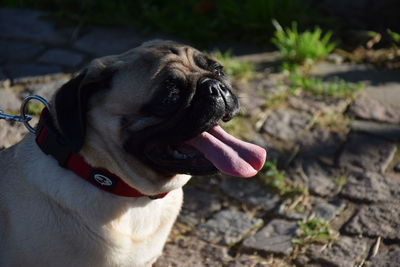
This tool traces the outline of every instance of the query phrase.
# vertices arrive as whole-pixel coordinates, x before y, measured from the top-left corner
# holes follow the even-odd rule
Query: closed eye
[[[220,77],[226,76],[225,75],[225,73],[223,71],[223,66],[217,63],[216,63],[214,67],[213,68],[213,73]]]

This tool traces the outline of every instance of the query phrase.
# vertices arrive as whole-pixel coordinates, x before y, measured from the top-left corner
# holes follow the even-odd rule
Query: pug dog
[[[170,41],[154,40],[122,54],[95,59],[74,78],[58,89],[51,102],[51,108],[43,113],[39,123],[37,136],[29,134],[18,144],[0,153],[1,186],[0,195],[0,266],[64,266],[68,267],[75,266],[151,266],[161,254],[169,233],[181,207],[183,197],[182,188],[193,175],[207,175],[221,171],[232,176],[253,177],[263,165],[267,155],[263,148],[238,140],[224,131],[218,124],[228,121],[238,113],[239,104],[223,72],[223,67],[192,47]]]

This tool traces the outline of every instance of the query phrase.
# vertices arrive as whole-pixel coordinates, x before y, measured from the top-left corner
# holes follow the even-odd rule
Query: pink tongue
[[[204,132],[198,136],[186,142],[198,150],[213,164],[213,165],[221,171],[229,175],[240,177],[250,177],[255,175],[264,165],[266,158],[266,150],[256,145],[245,142],[238,139],[225,132],[219,125],[212,127],[208,132]]]

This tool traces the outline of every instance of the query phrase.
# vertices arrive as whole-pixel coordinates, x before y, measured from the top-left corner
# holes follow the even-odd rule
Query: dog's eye
[[[223,66],[222,66],[218,64],[216,64],[213,69],[214,74],[218,75],[217,76],[221,77],[225,76],[225,73],[223,71]]]

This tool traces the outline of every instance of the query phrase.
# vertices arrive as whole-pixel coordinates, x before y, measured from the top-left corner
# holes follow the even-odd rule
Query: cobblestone
[[[311,246],[307,253],[311,260],[311,263],[317,263],[322,264],[319,266],[332,266],[343,267],[354,266],[357,264],[361,263],[363,259],[367,256],[369,245],[367,240],[355,237],[354,238],[343,236],[338,241],[333,243],[332,246],[324,249],[322,249],[323,245],[315,245]]]
[[[337,186],[334,181],[334,178],[337,178],[339,175],[326,167],[322,166],[315,161],[308,160],[303,163],[304,172],[307,177],[308,187],[312,193],[322,196],[333,196],[337,191]]]
[[[266,226],[254,235],[246,239],[243,243],[243,247],[249,249],[253,249],[270,253],[277,253],[287,255],[289,255],[293,249],[293,245],[291,241],[296,235],[298,228],[297,223],[279,219],[273,220]]]
[[[376,171],[381,172],[385,171],[388,165],[392,159],[396,150],[396,146],[394,143],[386,141],[385,140],[366,135],[352,135],[346,145],[344,150],[340,156],[339,163],[341,166],[350,168],[355,167],[361,168],[370,171]]]
[[[375,256],[371,257],[370,259],[366,264],[367,267],[396,267],[400,266],[400,249],[398,248],[392,248],[388,251],[383,253],[379,253]]]
[[[45,46],[38,43],[34,43],[22,41],[7,40],[0,40],[0,58],[6,61],[15,61],[28,60],[37,55],[46,48]]]
[[[400,141],[400,125],[391,124],[383,123],[379,123],[367,121],[362,121],[356,120],[352,122],[350,126],[352,130],[357,132],[361,132],[377,136],[387,140],[394,141]]]
[[[309,125],[311,121],[311,116],[306,113],[304,113],[292,110],[287,110],[279,109],[268,116],[264,124],[263,129],[265,132],[275,137],[277,137],[283,140],[295,140]]]
[[[51,43],[61,43],[66,41],[66,38],[63,34],[54,29],[53,25],[41,19],[44,14],[43,12],[30,10],[19,9],[5,8],[0,8],[0,38],[30,40],[42,42],[45,41]]]
[[[278,203],[279,199],[276,194],[271,193],[264,190],[260,184],[253,180],[235,179],[225,179],[220,185],[223,191],[230,196],[243,203],[256,207],[261,208],[264,210],[268,211],[276,207]]]
[[[400,206],[397,204],[387,203],[382,204],[372,205],[366,206],[362,206],[360,210],[359,210],[345,227],[345,231],[352,234],[362,235],[366,236],[375,237],[380,236],[386,239],[400,239]]]
[[[27,63],[29,64],[17,65],[11,65],[4,67],[4,69],[10,76],[10,78],[14,79],[23,77],[27,77],[38,76],[57,73],[62,73],[63,71],[61,67],[62,66],[54,65],[48,65],[32,63]]]
[[[189,188],[184,190],[184,204],[181,212],[178,218],[178,221],[182,222],[189,226],[193,227],[200,223],[204,222],[204,220],[214,212],[221,209],[221,204],[218,198],[214,195],[207,192]]]
[[[354,173],[349,176],[348,181],[343,190],[342,194],[347,197],[358,200],[372,202],[379,202],[383,201],[390,202],[400,202],[400,176],[397,176],[385,174],[385,175],[377,173],[369,172],[364,173]]]
[[[196,235],[205,240],[215,244],[232,245],[240,241],[248,234],[253,230],[257,229],[262,225],[263,221],[259,219],[249,217],[246,213],[241,212],[232,210],[223,210],[216,214],[206,222],[198,226],[196,230]]]
[[[59,65],[63,65],[70,66],[74,67],[79,65],[83,60],[83,55],[78,53],[67,50],[59,49],[53,49],[45,52],[38,60],[39,62],[43,63],[47,63]]]
[[[350,113],[359,118],[367,120],[372,120],[391,123],[395,124],[400,123],[400,115],[395,109],[388,105],[384,105],[378,101],[370,97],[366,96],[361,96],[356,98],[354,102],[349,109]]]
[[[323,219],[329,221],[335,218],[336,215],[342,211],[345,207],[345,205],[343,201],[324,202],[323,199],[322,201],[316,204],[313,210],[313,214],[314,213],[316,218]]]
[[[226,263],[233,260],[228,254],[227,248],[211,244],[197,238],[193,237],[189,237],[180,240],[176,243],[167,243],[162,255],[157,261],[154,265],[154,267],[182,267],[180,266],[188,267],[215,266],[215,263]]]
[[[78,39],[75,43],[75,47],[80,50],[88,53],[93,55],[97,57],[121,53],[140,45],[144,41],[148,38],[139,37],[137,33],[130,31],[122,29],[114,28],[92,28],[90,32]]]

